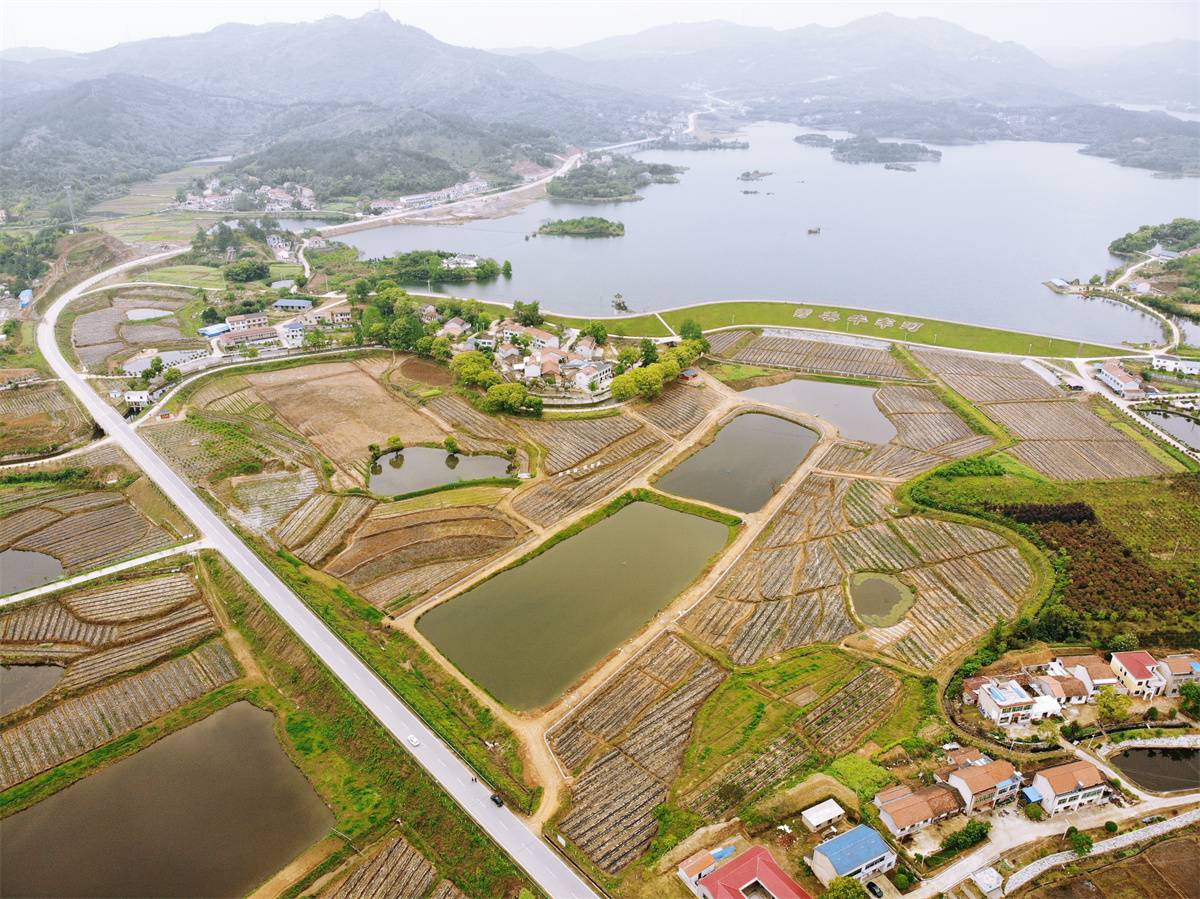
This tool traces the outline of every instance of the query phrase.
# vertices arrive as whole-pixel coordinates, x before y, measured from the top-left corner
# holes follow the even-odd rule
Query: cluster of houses
[[[200,193],[188,192],[182,201],[177,204],[179,209],[194,211],[229,211],[237,209],[239,197],[249,196],[253,206],[268,212],[286,212],[297,208],[310,210],[316,208],[316,198],[312,189],[292,182],[286,182],[280,187],[262,185],[251,193],[237,186],[224,191],[218,178],[208,180]]]
[[[1023,804],[1039,804],[1048,816],[1107,801],[1113,792],[1102,771],[1088,760],[1077,760],[1036,771],[1028,781],[1009,761],[992,759],[976,748],[947,744],[945,765],[933,772],[933,783],[915,789],[905,784],[890,787],[875,796],[873,802],[879,813],[880,821],[897,840],[909,837],[937,822],[958,814],[968,815],[987,812],[1002,804],[1017,799]]]
[[[463,318],[452,317],[441,325],[437,335],[449,338],[455,351],[486,350],[492,352],[496,369],[508,380],[534,385],[541,384],[593,395],[607,390],[615,374],[614,365],[605,359],[604,347],[597,344],[594,338],[575,329],[566,329],[562,336],[541,328],[522,325],[510,319],[496,320],[484,331],[475,332]],[[428,305],[421,310],[421,317],[425,322],[437,321],[439,316],[435,307]]]
[[[1152,356],[1151,366],[1154,370],[1190,376],[1200,376],[1200,359],[1194,359],[1164,354]]]
[[[331,329],[346,329],[352,325],[352,313],[348,306],[314,309],[311,300],[295,297],[284,297],[272,303],[272,310],[282,313],[300,313],[297,317],[278,325],[271,325],[267,312],[261,311],[228,316],[224,322],[199,329],[200,334],[209,338],[217,338],[218,347],[225,352],[243,347],[279,344],[287,348],[297,348],[303,345],[306,331],[313,328]]]
[[[1108,661],[1096,654],[1057,657],[1047,664],[1010,675],[972,677],[965,680],[963,686],[964,704],[976,705],[984,718],[1002,727],[1021,727],[1048,717],[1062,717],[1064,707],[1094,702],[1099,691],[1106,687],[1148,702],[1158,696],[1175,697],[1183,683],[1200,681],[1200,657],[1193,653],[1173,654],[1159,660],[1147,651],[1114,652]]]
[[[486,191],[489,185],[487,181],[476,177],[472,177],[468,180],[441,190],[392,198],[376,198],[366,202],[363,207],[367,213],[377,215],[391,212],[427,208],[435,205],[460,199]]]

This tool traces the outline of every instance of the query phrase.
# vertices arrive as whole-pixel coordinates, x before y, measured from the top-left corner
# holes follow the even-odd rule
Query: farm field
[[[144,181],[134,182],[124,196],[106,200],[88,209],[88,216],[102,217],[142,215],[167,209],[175,203],[176,190],[189,184],[193,179],[207,177],[220,167],[216,164],[198,164],[163,173]]]
[[[223,289],[227,286],[221,269],[198,265],[181,264],[165,266],[140,273],[133,280],[166,283],[191,288]],[[194,227],[190,233],[194,234]]]
[[[0,458],[16,457],[54,451],[87,437],[91,430],[90,419],[59,384],[45,384],[0,391]]]
[[[1193,894],[1198,874],[1196,860],[1200,851],[1200,838],[1193,834],[1156,843],[1130,857],[1098,864],[1090,859],[1081,866],[1084,870],[1065,876],[1062,868],[1051,871],[1032,886],[1017,894],[1025,899],[1130,899],[1134,897],[1155,897],[1159,899],[1186,899]]]
[[[119,363],[136,352],[151,347],[164,351],[203,348],[207,343],[193,331],[193,324],[181,314],[195,299],[191,292],[180,289],[149,287],[116,289],[89,295],[75,302],[60,321],[59,326],[69,325],[69,344],[82,365],[95,372],[115,372],[120,370]],[[149,318],[149,310],[163,314]]]
[[[68,575],[167,547],[182,538],[186,523],[156,494],[146,494],[143,500],[156,506],[149,515],[131,501],[132,491],[103,487],[81,475],[73,481],[59,484],[32,483],[0,487],[0,549],[44,554],[57,560]]]
[[[914,377],[890,352],[886,345],[872,347],[802,338],[798,336],[770,336],[763,334],[735,352],[733,362],[749,365],[781,368],[818,373],[884,379],[908,380]]]

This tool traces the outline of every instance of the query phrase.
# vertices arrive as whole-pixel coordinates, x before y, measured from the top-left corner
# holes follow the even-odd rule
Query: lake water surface
[[[0,667],[0,716],[5,715],[30,703],[49,692],[63,675],[66,669],[55,665],[8,665]]]
[[[1137,785],[1145,789],[1161,792],[1169,792],[1200,789],[1200,750],[1192,748],[1131,748],[1111,757],[1111,761],[1118,769]]]
[[[368,486],[374,493],[382,495],[398,495],[454,482],[505,476],[510,464],[507,459],[489,455],[466,455],[448,454],[444,449],[427,447],[410,447],[401,451],[385,454],[372,467]]]
[[[418,620],[417,628],[460,669],[504,703],[516,709],[531,709],[550,702],[634,633],[684,589],[726,541],[726,525],[640,501],[555,546],[521,566],[507,570],[466,593],[432,609]]]
[[[9,549],[0,552],[0,595],[18,592],[36,587],[60,579],[63,574],[63,568],[59,560],[45,553],[25,550]]]
[[[334,818],[276,741],[272,715],[241,701],[200,721],[0,822],[0,868],[3,872],[3,895],[29,897],[186,897],[243,895],[328,832]]]
[[[897,434],[896,428],[880,410],[874,401],[875,387],[810,380],[796,378],[782,383],[748,389],[740,394],[746,398],[771,403],[819,417],[836,426],[845,437],[880,444],[886,443]]]
[[[677,184],[647,186],[642,202],[589,204],[542,200],[509,217],[454,225],[395,225],[338,236],[373,257],[404,250],[435,249],[483,254],[514,263],[514,277],[483,284],[447,285],[448,292],[488,299],[540,300],[545,308],[579,314],[610,315],[612,295],[621,292],[632,310],[647,310],[717,299],[796,299],[866,307],[1107,342],[1156,339],[1160,332],[1153,319],[1120,304],[1057,296],[1041,285],[1049,278],[1086,278],[1117,264],[1105,249],[1111,240],[1145,223],[1200,214],[1200,195],[1193,179],[1166,179],[1079,153],[1074,145],[1006,142],[943,148],[943,159],[907,173],[833,161],[828,149],[799,146],[792,139],[801,129],[786,124],[762,123],[746,129],[750,149],[702,152],[647,150],[641,158],[690,167]],[[524,239],[548,219],[596,215],[624,222],[627,236],[603,241]],[[747,196],[737,174],[753,168],[775,173],[753,185],[760,193]],[[821,235],[808,236],[809,227],[821,227]]]
[[[746,512],[759,510],[797,468],[819,438],[816,432],[788,420],[762,413],[747,413],[738,416],[721,428],[713,441],[696,452],[668,472],[655,483],[662,491]]]

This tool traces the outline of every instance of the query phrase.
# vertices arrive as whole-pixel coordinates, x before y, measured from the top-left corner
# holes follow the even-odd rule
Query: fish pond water
[[[60,579],[64,573],[61,563],[54,557],[44,553],[26,550],[8,549],[0,552],[0,595],[27,590]]]
[[[880,444],[886,443],[897,435],[896,428],[874,402],[875,387],[796,378],[781,383],[744,390],[741,395],[749,399],[771,403],[819,417],[835,425],[844,437]]]
[[[1200,750],[1193,748],[1131,748],[1112,756],[1110,761],[1135,784],[1141,788],[1158,792],[1169,792],[1200,789]]]
[[[897,623],[913,604],[915,597],[913,590],[895,577],[874,572],[860,572],[852,575],[847,584],[853,608],[858,617],[868,626],[887,627]]]
[[[1146,411],[1142,415],[1181,442],[1195,450],[1200,450],[1200,419],[1176,413],[1155,411]]]
[[[579,315],[609,315],[614,294],[620,292],[631,310],[645,311],[719,299],[787,299],[857,306],[1105,342],[1155,340],[1161,332],[1155,319],[1120,303],[1056,295],[1043,285],[1049,278],[1088,278],[1118,264],[1106,249],[1111,240],[1144,224],[1197,214],[1195,186],[1189,179],[1167,179],[1084,154],[1068,144],[1002,142],[942,147],[942,161],[918,165],[913,173],[887,171],[880,165],[853,165],[835,161],[828,149],[796,145],[797,126],[766,122],[745,128],[749,149],[700,152],[655,149],[637,154],[642,159],[688,167],[677,184],[648,185],[640,202],[586,204],[543,199],[510,216],[455,225],[393,225],[337,236],[371,258],[424,248],[479,254],[513,262],[513,277],[478,283],[442,285],[445,292],[490,300],[539,300],[544,309]],[[625,223],[626,236],[617,240],[560,240],[529,236],[546,220],[594,215]],[[758,194],[745,196],[738,174],[755,169],[774,173],[755,185]],[[696,260],[737,260],[737,264],[703,265]]]
[[[198,722],[0,822],[0,862],[4,896],[41,897],[199,897],[243,895],[326,834],[335,822],[332,815],[280,746],[275,736],[272,714],[241,701]]]
[[[49,692],[63,675],[66,669],[55,665],[0,665],[0,716],[5,715],[30,703]]]
[[[418,620],[416,628],[460,669],[504,703],[516,709],[531,709],[549,703],[632,635],[689,585],[728,538],[726,525],[645,502],[636,502],[519,566],[503,572],[471,590],[432,609]]]
[[[385,454],[372,466],[368,486],[374,493],[382,495],[399,495],[455,482],[505,476],[511,466],[508,460],[497,456],[448,454],[444,449],[428,447],[410,447],[400,451]]]
[[[659,479],[655,487],[666,492],[745,512],[759,510],[793,473],[819,439],[819,435],[810,429],[773,415],[758,413],[746,413],[738,416],[721,428],[712,442],[698,450]]]

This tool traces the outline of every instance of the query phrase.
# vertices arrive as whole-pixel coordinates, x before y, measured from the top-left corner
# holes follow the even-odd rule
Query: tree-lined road
[[[485,785],[472,781],[473,772],[305,605],[113,408],[97,395],[61,353],[55,335],[56,320],[67,305],[91,287],[124,270],[169,258],[179,250],[127,262],[101,273],[72,288],[50,306],[37,329],[38,346],[51,367],[99,424],[196,527],[198,533],[236,569],[298,636],[438,782],[550,897],[593,897],[594,893],[576,871],[506,808],[496,808]],[[414,736],[420,743],[414,747],[408,739]]]

